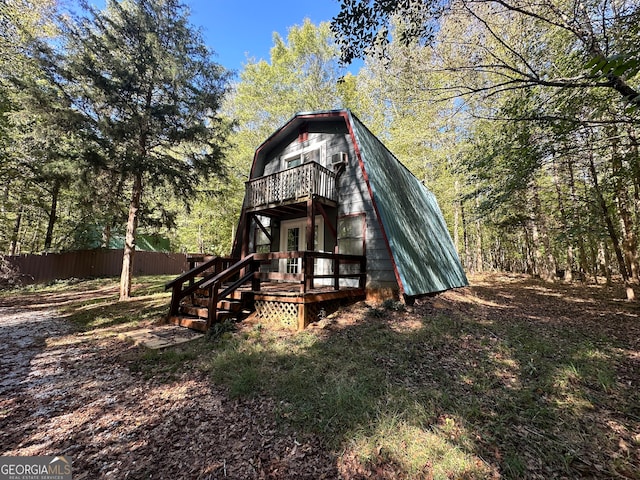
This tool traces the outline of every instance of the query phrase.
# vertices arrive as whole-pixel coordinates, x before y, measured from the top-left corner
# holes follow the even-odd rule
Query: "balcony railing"
[[[246,192],[247,208],[254,208],[266,205],[275,205],[289,201],[308,197],[312,195],[317,195],[333,201],[337,201],[336,182],[336,174],[330,170],[315,162],[309,162],[293,168],[254,179],[246,182]]]

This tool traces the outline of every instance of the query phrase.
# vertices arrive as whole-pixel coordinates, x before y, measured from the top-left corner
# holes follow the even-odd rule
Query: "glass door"
[[[284,252],[301,251],[306,250],[306,218],[281,221],[280,251]],[[283,273],[294,274],[302,273],[302,258],[280,259],[279,271]],[[317,216],[315,221],[314,251],[323,251],[324,247],[324,225],[321,216]],[[316,273],[323,273],[322,269],[325,265],[319,265],[315,263]]]
[[[301,238],[301,226],[294,226],[286,228],[286,251],[288,252],[301,250],[301,246],[300,242]],[[290,258],[286,260],[286,273],[295,274],[300,273],[301,269],[301,258]]]

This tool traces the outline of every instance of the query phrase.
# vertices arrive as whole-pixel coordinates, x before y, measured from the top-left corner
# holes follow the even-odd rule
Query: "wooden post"
[[[182,284],[174,284],[172,290],[172,295],[170,309],[170,316],[176,316],[179,312],[180,297],[180,293],[182,288]]]
[[[243,228],[242,237],[241,258],[245,258],[249,253],[249,243],[251,222],[252,218],[252,214],[245,212],[244,214],[245,220]]]
[[[303,280],[301,284],[301,293],[304,293],[313,288],[313,259],[307,255],[307,252],[303,252],[301,257],[303,277]]]
[[[261,281],[260,274],[260,261],[253,260],[250,264],[251,271],[253,272],[252,285],[252,291],[256,292],[260,290],[260,285]]]
[[[300,303],[299,305],[298,303],[298,331],[304,330],[305,329],[307,325],[306,318],[306,306],[304,303]]]
[[[306,244],[306,251],[314,251],[315,227],[315,220],[314,216],[315,210],[315,201],[313,196],[310,196],[307,202]]]
[[[307,211],[306,234],[306,251],[311,252],[315,250],[314,239],[315,241],[315,200],[312,194],[307,201]],[[303,259],[303,269],[304,273],[305,291],[314,288],[313,276],[314,276],[314,259],[305,255]]]
[[[216,281],[212,287],[211,286],[208,308],[208,318],[206,328],[207,332],[211,328],[212,324],[217,321],[217,307],[218,299],[219,285]]]

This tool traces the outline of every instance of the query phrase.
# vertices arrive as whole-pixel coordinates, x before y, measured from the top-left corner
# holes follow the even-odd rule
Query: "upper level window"
[[[305,163],[312,162],[323,163],[322,160],[324,158],[325,144],[314,144],[296,152],[283,156],[283,168],[286,169],[295,167]]]
[[[297,156],[289,158],[285,160],[286,164],[286,168],[290,168],[298,166],[302,164],[303,160],[301,155],[297,155]]]

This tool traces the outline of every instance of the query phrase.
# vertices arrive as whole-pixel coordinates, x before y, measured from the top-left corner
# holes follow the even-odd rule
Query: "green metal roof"
[[[349,114],[360,157],[378,215],[390,249],[397,275],[402,283],[402,289],[405,295],[412,296],[443,291],[452,288],[467,286],[468,282],[435,196],[405,167],[394,156],[354,115]]]

